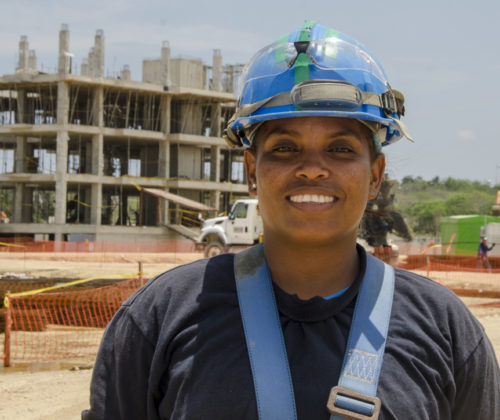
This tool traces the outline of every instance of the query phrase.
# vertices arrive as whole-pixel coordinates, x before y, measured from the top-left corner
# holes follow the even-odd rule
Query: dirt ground
[[[8,368],[0,369],[0,419],[19,420],[64,420],[79,419],[81,410],[89,406],[89,386],[92,370],[90,361],[88,364],[72,367],[38,365],[32,366],[28,369]],[[201,254],[115,254],[109,253],[97,254],[39,254],[35,255],[0,253],[0,276],[19,276],[19,278],[36,278],[79,279],[101,275],[136,274],[141,260],[144,277],[151,277],[177,265],[201,258]],[[500,307],[483,304],[498,303],[500,299],[469,297],[463,298],[463,300],[482,323],[494,346],[500,363]],[[500,274],[489,274],[481,275],[473,273],[462,276],[453,276],[451,280],[436,273],[429,273],[445,285],[456,288],[478,287],[482,290],[500,290]]]

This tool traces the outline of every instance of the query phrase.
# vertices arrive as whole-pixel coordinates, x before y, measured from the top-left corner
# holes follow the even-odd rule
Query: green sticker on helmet
[[[294,69],[295,70],[294,77],[294,83],[295,85],[309,79],[309,65],[311,62],[310,58],[304,53],[300,53],[297,58],[295,62]],[[316,21],[310,20],[304,22],[298,40],[299,42],[310,41],[310,32],[312,28],[316,23]]]
[[[276,63],[279,63],[287,60],[288,56],[286,43],[287,45],[289,36],[285,35],[277,40],[276,42],[277,46],[275,52],[275,59]]]
[[[338,47],[337,41],[339,34],[341,33],[331,28],[327,28],[325,32],[325,41],[323,47],[323,55],[327,56],[333,59],[337,59]]]

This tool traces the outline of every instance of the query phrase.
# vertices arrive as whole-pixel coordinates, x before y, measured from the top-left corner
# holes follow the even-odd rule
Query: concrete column
[[[27,142],[26,137],[22,136],[16,136],[15,163],[15,173],[27,173],[25,156],[28,152],[27,147]]]
[[[100,177],[103,176],[104,160],[104,138],[102,132],[92,136],[92,159],[91,157],[92,164],[91,173]],[[91,224],[97,225],[101,225],[102,221],[102,183],[98,182],[91,185]],[[103,127],[103,110],[104,94],[103,87],[95,87],[92,108],[93,124],[101,128]]]
[[[88,73],[87,75],[91,77],[94,77],[95,73],[95,58],[94,47],[91,47],[88,54]]]
[[[22,71],[28,69],[29,61],[29,48],[28,39],[26,35],[22,35],[20,39],[19,45],[18,56],[18,65],[16,69],[16,71]]]
[[[169,79],[170,75],[169,74],[170,68],[169,70],[170,64],[170,49],[168,41],[163,41],[161,53],[161,60],[160,64],[161,68],[160,70],[161,74],[161,78],[160,82],[164,87],[168,87],[171,83]]]
[[[26,97],[26,93],[25,89],[17,89],[17,108],[15,118],[15,122],[21,124],[26,123]]]
[[[211,149],[211,153],[210,160],[211,162],[210,167],[211,171],[210,178],[211,181],[219,182],[220,180],[220,153],[221,147],[219,146],[212,146]]]
[[[221,125],[222,111],[222,107],[220,103],[217,103],[212,106],[210,135],[214,137],[221,137],[222,135]]]
[[[67,129],[69,102],[69,89],[67,83],[60,81],[58,84],[57,109],[57,117],[58,129],[56,139],[56,170],[55,177],[56,181],[55,192],[55,224],[66,224],[67,190],[67,172],[68,150],[69,135]],[[62,237],[55,240],[62,240]]]
[[[91,173],[94,175],[102,176],[103,174],[104,161],[103,150],[103,134],[97,134],[92,137],[92,142]]]
[[[13,209],[13,213],[11,217],[11,223],[19,223],[23,222],[23,205],[24,193],[25,187],[24,189],[24,184],[20,183],[16,183],[15,186],[14,198]]]
[[[94,166],[93,157],[93,140],[92,142],[93,136],[89,141],[85,141],[85,151],[84,155],[85,163],[85,167],[82,167],[83,172],[89,174],[93,174],[93,164]]]
[[[24,184],[16,184],[15,194],[14,215],[14,219],[21,223],[31,223],[32,221],[33,208],[32,204],[33,200],[33,191],[31,188],[27,188]]]
[[[60,129],[57,134],[56,141],[56,172],[55,176],[56,180],[55,191],[55,224],[66,224],[67,192],[67,169],[68,147],[69,136],[67,131],[63,129]]]
[[[121,79],[124,80],[128,81],[131,80],[131,75],[130,66],[128,65],[124,65],[121,71]]]
[[[212,191],[210,195],[211,202],[211,206],[219,210],[220,202],[220,198],[221,192],[217,190],[216,191]]]
[[[161,131],[166,134],[170,134],[171,130],[171,96],[162,96],[160,104],[161,110]]]
[[[100,87],[95,88],[94,93],[92,108],[92,125],[100,127],[103,127],[104,123],[103,119],[104,117],[104,91],[102,86],[98,86]]]
[[[68,124],[69,102],[69,88],[66,82],[62,81],[58,82],[57,103],[57,124],[60,125],[64,125],[64,126]]]
[[[160,141],[159,146],[158,176],[166,179],[170,178],[170,162],[171,158],[170,149],[170,142],[168,139],[171,129],[171,96],[163,96],[160,103],[162,120],[162,131],[165,135],[164,140]],[[166,200],[162,200],[159,216],[160,224],[168,225],[169,221],[169,202]]]
[[[165,135],[164,140],[160,141],[159,146],[158,176],[168,179],[170,176],[170,143],[168,140],[168,134],[170,134],[171,124],[171,120],[170,116],[171,112],[171,96],[163,96],[161,100],[162,130]]]
[[[102,209],[102,183],[95,183],[91,185],[91,206],[90,223],[94,225],[101,225]]]
[[[212,90],[217,91],[222,91],[222,57],[220,49],[215,49],[213,54],[212,77]]]
[[[162,178],[168,179],[170,176],[170,141],[166,140],[160,142],[159,147],[159,162],[158,160],[159,165],[158,176]]]
[[[94,70],[96,72],[92,75],[95,77],[104,77],[104,33],[102,29],[96,30],[94,49],[94,55],[95,65]]]
[[[81,63],[80,74],[83,76],[89,76],[89,65],[88,58],[83,58]]]
[[[29,70],[36,70],[37,64],[37,59],[35,50],[29,50],[28,65]]]
[[[67,24],[63,24],[59,33],[59,45],[58,68],[58,73],[63,75],[71,72],[71,58],[69,50],[69,32]]]

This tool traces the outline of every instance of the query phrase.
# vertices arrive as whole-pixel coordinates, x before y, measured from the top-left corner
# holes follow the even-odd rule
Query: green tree
[[[412,220],[411,225],[412,229],[416,232],[426,234],[438,235],[440,230],[440,218],[446,215],[446,205],[441,201],[430,201],[419,203],[413,206],[410,211],[410,215]]]

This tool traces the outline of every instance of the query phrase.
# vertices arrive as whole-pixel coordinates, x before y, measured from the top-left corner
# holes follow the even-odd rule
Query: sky
[[[141,80],[142,59],[159,58],[163,41],[169,41],[172,57],[198,58],[211,65],[214,48],[221,50],[224,64],[246,63],[256,51],[301,25],[305,19],[315,19],[362,42],[382,63],[392,87],[405,93],[406,115],[403,119],[415,140],[415,144],[404,139],[384,149],[388,161],[387,171],[391,177],[400,180],[406,176],[419,177],[426,179],[453,177],[500,184],[500,142],[497,125],[500,118],[500,2],[493,0],[466,1],[462,0],[377,1],[369,0],[268,1],[211,0],[144,1],[119,0],[15,0],[0,0],[2,19],[0,30],[0,75],[14,73],[18,58],[18,46],[21,35],[27,35],[30,49],[36,50],[38,69],[53,72],[57,65],[58,34],[62,24],[67,24],[70,32],[70,49],[77,69],[93,44],[96,30],[103,29],[105,38],[105,71],[107,75],[117,74],[125,64],[130,65],[132,80]]]

